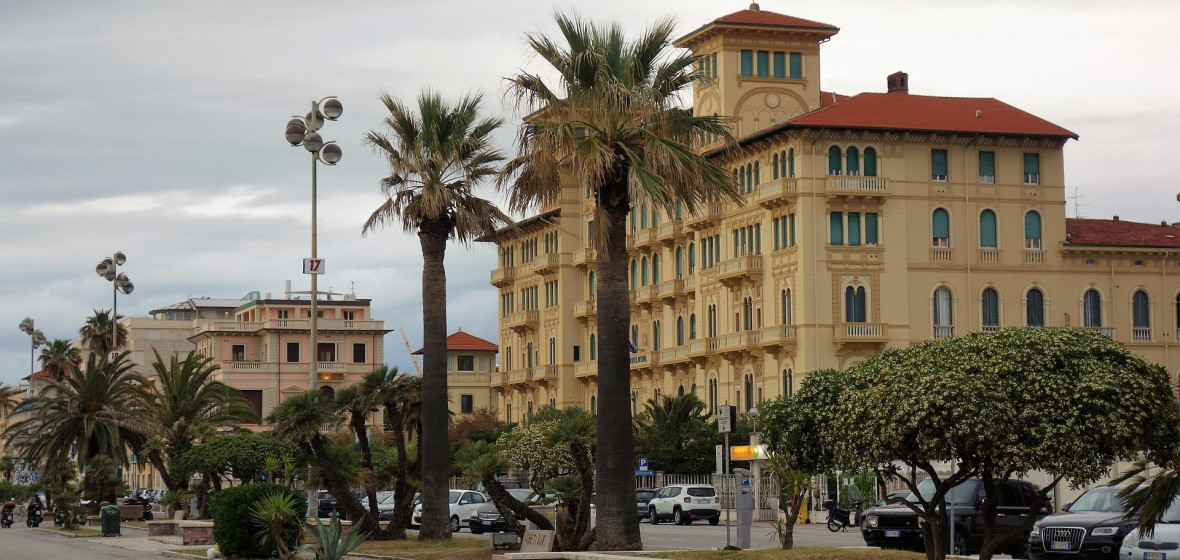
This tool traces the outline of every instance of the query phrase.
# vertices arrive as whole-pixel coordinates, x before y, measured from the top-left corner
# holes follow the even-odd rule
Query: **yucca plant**
[[[296,501],[294,495],[287,493],[276,492],[267,495],[250,509],[253,522],[263,528],[257,534],[263,543],[274,547],[277,554],[280,558],[286,559],[295,556],[287,546],[285,537],[300,530],[300,512],[295,511]]]
[[[325,525],[319,518],[315,518],[315,525],[310,527],[314,533],[316,544],[304,544],[300,549],[299,553],[307,551],[314,552],[316,560],[342,560],[348,554],[366,540],[368,535],[363,533],[352,533],[346,536],[342,535],[341,523],[333,511],[329,524]]]

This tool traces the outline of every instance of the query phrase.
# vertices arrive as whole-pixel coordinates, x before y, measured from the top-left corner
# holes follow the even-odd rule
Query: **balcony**
[[[1025,263],[1028,264],[1043,264],[1044,260],[1044,250],[1033,250],[1027,249],[1024,251]]]
[[[493,387],[503,387],[508,385],[508,372],[496,372],[491,375],[491,381],[490,385]]]
[[[947,247],[932,247],[930,250],[930,260],[934,262],[948,262],[952,261],[953,257],[952,249]]]
[[[539,322],[539,312],[536,310],[525,310],[509,314],[505,319],[505,326],[519,331],[528,330],[536,330]]]
[[[221,368],[224,370],[246,371],[255,370],[259,370],[263,369],[263,363],[256,361],[228,361],[221,364]]]
[[[683,345],[659,350],[659,360],[662,365],[674,365],[680,363],[685,363],[689,361],[688,350],[688,345]]]
[[[995,248],[980,248],[978,251],[978,259],[980,263],[989,264],[997,264],[1000,260],[1000,250]]]
[[[194,328],[193,333],[194,336],[206,332],[231,333],[254,333],[261,329],[263,324],[262,322],[222,321],[212,321],[200,325]]]
[[[697,284],[697,280],[696,276],[691,276],[684,279],[683,290],[685,295],[693,294],[696,292]]]
[[[346,364],[343,362],[317,362],[316,364],[317,372],[344,372],[346,369]]]
[[[657,230],[653,228],[644,228],[636,230],[633,234],[628,235],[627,242],[628,249],[639,249],[648,247],[654,244],[657,238]]]
[[[666,246],[672,246],[678,241],[683,239],[685,235],[683,223],[681,220],[671,220],[660,224],[658,228],[658,238],[660,242]]]
[[[661,300],[671,301],[684,296],[684,288],[685,280],[681,279],[675,279],[671,280],[665,281],[659,285],[659,296]]]
[[[698,207],[695,214],[690,216],[685,222],[691,229],[705,229],[719,222],[724,210],[724,204],[717,202],[705,203]]]
[[[849,198],[872,198],[883,199],[890,194],[888,180],[882,177],[871,177],[847,175],[829,175],[826,179],[826,189],[828,198],[844,197]]]
[[[796,329],[795,325],[779,325],[777,326],[766,327],[761,330],[761,336],[760,345],[769,350],[773,351],[778,347],[786,345],[794,345],[796,341]]]
[[[526,385],[531,378],[532,368],[525,368],[508,371],[508,382],[513,385]]]
[[[1132,342],[1139,343],[1147,343],[1152,342],[1152,329],[1149,327],[1134,327],[1132,330]]]
[[[942,340],[952,338],[954,337],[954,327],[951,325],[935,325],[933,333],[935,340]]]
[[[853,322],[851,323],[838,323],[833,326],[833,339],[837,344],[856,343],[882,343],[888,341],[888,325],[880,323],[871,323]]]
[[[537,380],[546,384],[550,384],[558,381],[563,373],[571,369],[571,366],[559,365],[550,364],[542,367],[537,373]]]
[[[591,299],[577,302],[574,305],[574,317],[580,319],[588,319],[596,316],[596,300]]]
[[[491,271],[490,282],[494,286],[502,288],[511,284],[514,280],[514,269],[510,268],[498,268]]]
[[[556,273],[563,264],[568,264],[569,260],[562,257],[568,257],[568,254],[556,253],[549,253],[541,255],[534,259],[533,264],[533,271],[539,274],[546,275]]]
[[[742,332],[728,334],[718,337],[717,349],[722,355],[748,353],[760,348],[759,344],[761,331],[744,331]]]
[[[577,249],[573,254],[573,264],[577,267],[585,267],[593,264],[597,261],[596,249],[590,248]]]
[[[322,331],[379,330],[383,330],[384,322],[371,320],[357,320],[334,318],[320,318],[317,322],[317,330]],[[270,319],[262,323],[262,329],[269,330],[310,330],[310,319]]]
[[[762,257],[759,255],[748,255],[720,262],[717,278],[724,283],[728,282],[755,281],[761,280],[762,272]]]
[[[597,361],[586,361],[575,364],[574,368],[575,376],[579,378],[597,377]]]
[[[649,306],[659,302],[660,288],[658,285],[650,285],[646,286],[642,286],[636,290],[635,295],[636,302],[641,305]]]
[[[717,354],[718,340],[714,337],[705,338],[690,340],[688,346],[688,353],[691,358],[706,358]]]
[[[759,186],[757,194],[757,202],[765,208],[772,209],[788,205],[793,202],[797,194],[797,183],[795,178],[786,178],[785,177],[770,181]]]

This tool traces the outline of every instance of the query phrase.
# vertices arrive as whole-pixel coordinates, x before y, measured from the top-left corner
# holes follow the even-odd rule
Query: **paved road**
[[[641,522],[641,534],[646,549],[653,550],[676,549],[707,549],[720,548],[726,545],[726,525],[711,526],[706,522],[695,522],[689,526],[680,526],[670,523],[663,523],[653,526],[646,522]],[[864,547],[864,542],[859,533],[852,530],[834,533],[827,530],[826,526],[814,524],[796,525],[795,532],[795,546],[852,547]],[[779,546],[777,539],[772,539],[773,527],[767,523],[756,523],[751,530],[751,545],[755,548],[769,548]],[[736,527],[731,527],[731,542],[736,545]]]
[[[68,558],[94,560],[159,560],[161,556],[159,550],[135,550],[102,544],[95,539],[76,538],[72,539],[38,533],[22,526],[15,526],[9,529],[0,530],[0,556],[6,560],[13,559],[43,560],[50,558]],[[146,537],[146,531],[124,530],[125,537],[115,538],[105,540],[124,545],[134,545],[145,539],[138,539],[134,537]]]

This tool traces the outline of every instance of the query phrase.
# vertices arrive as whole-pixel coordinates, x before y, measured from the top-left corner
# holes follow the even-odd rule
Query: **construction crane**
[[[421,377],[423,372],[413,353],[413,349],[404,328],[398,327],[400,333],[407,351],[419,377]]]

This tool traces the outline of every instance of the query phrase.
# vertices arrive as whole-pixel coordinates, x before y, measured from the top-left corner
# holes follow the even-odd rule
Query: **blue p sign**
[[[639,470],[648,470],[648,459],[646,458],[639,458],[638,460],[639,466]]]

